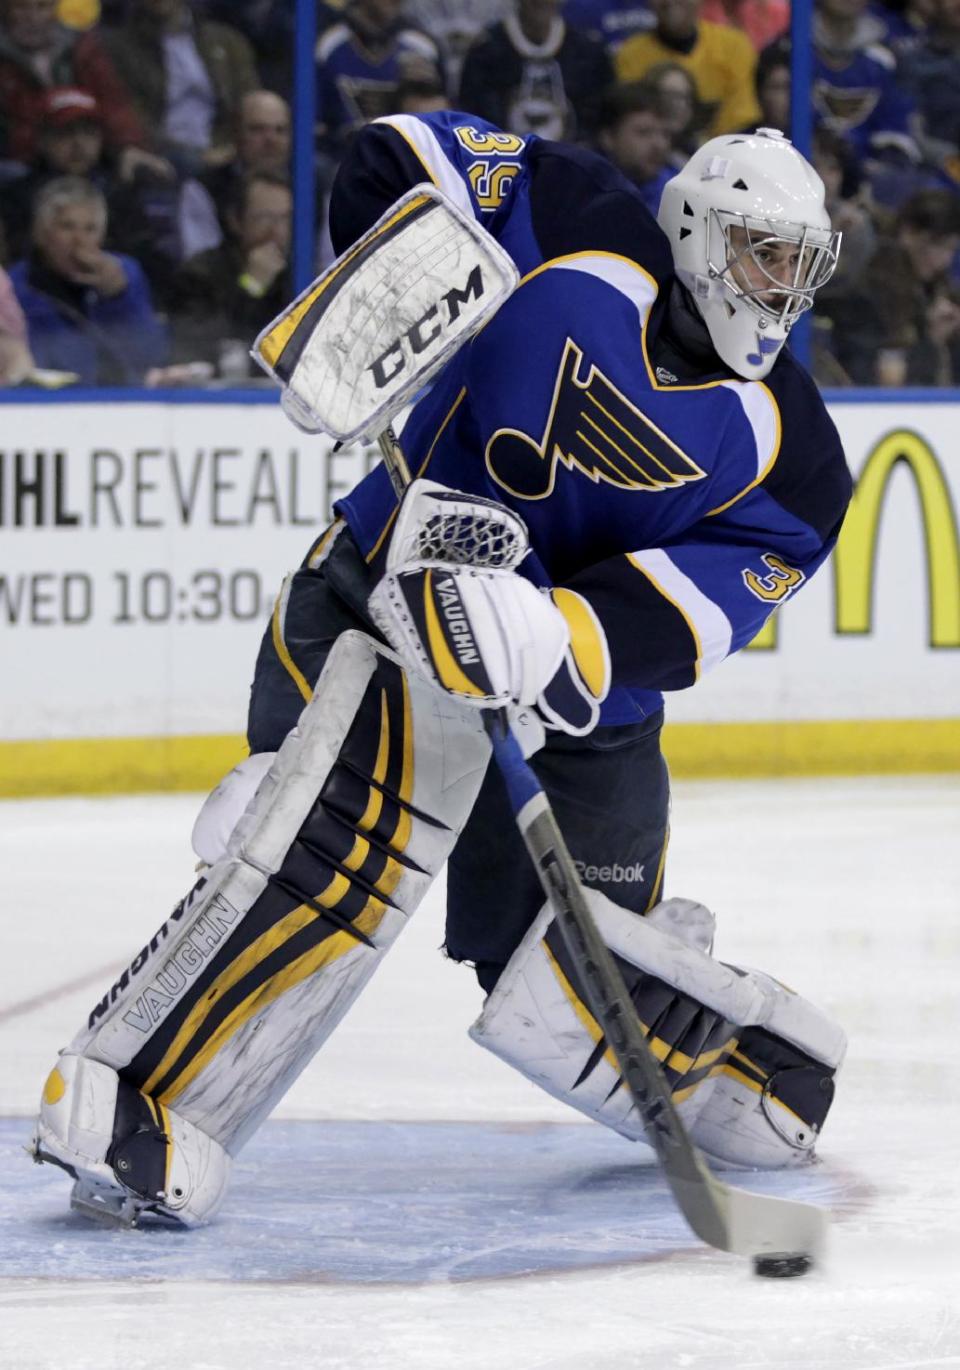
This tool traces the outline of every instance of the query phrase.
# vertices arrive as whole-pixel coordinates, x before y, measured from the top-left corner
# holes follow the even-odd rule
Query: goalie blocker
[[[122,1222],[134,1222],[144,1209],[194,1226],[213,1215],[226,1189],[230,1159],[251,1136],[356,999],[442,866],[468,817],[490,757],[479,717],[420,680],[408,679],[393,654],[358,631],[336,639],[308,706],[275,755],[251,757],[213,793],[199,819],[194,844],[214,862],[93,1010],[46,1083],[34,1146],[35,1159],[57,1163],[75,1177],[73,1206]],[[230,832],[223,851],[218,827]]]

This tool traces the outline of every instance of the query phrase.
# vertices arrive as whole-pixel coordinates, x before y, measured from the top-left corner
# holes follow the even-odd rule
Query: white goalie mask
[[[751,134],[728,134],[708,141],[664,188],[657,221],[669,238],[677,275],[691,293],[706,324],[716,352],[731,369],[745,379],[762,379],[770,371],[796,319],[813,304],[815,291],[831,277],[836,264],[841,235],[832,231],[825,207],[823,182],[812,167],[779,130],[762,128]]]

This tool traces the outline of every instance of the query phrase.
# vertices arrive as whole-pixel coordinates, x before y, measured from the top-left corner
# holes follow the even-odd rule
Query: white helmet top
[[[717,353],[732,370],[746,379],[762,379],[771,369],[794,321],[813,304],[814,292],[829,279],[835,269],[841,234],[832,232],[825,207],[823,182],[808,162],[779,130],[762,128],[751,134],[729,134],[707,141],[664,188],[657,221],[669,238],[677,275],[693,295]]]

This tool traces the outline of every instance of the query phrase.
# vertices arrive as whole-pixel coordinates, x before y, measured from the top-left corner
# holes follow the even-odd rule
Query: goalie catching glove
[[[610,687],[610,661],[604,631],[584,597],[563,588],[539,589],[509,568],[516,558],[500,558],[494,566],[477,565],[483,554],[464,565],[455,537],[447,543],[435,536],[439,504],[455,505],[460,525],[473,508],[476,519],[520,523],[509,509],[418,480],[405,495],[386,572],[369,599],[370,615],[408,667],[448,693],[478,708],[498,708],[512,703],[535,709],[547,726],[580,736],[597,726],[600,705]],[[433,532],[428,544],[415,536],[417,525]]]

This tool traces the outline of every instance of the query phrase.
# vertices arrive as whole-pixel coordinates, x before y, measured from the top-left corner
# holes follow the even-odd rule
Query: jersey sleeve
[[[432,182],[463,212],[497,235],[498,228],[508,210],[512,182],[525,171],[530,140],[502,131],[475,115],[446,111],[428,116],[393,115],[371,122],[357,134],[340,167],[330,197],[330,236],[338,255],[362,236],[400,196],[419,183]]]
[[[582,594],[593,607],[605,631],[610,652],[613,684],[661,690],[683,689],[695,683],[702,674],[754,639],[773,610],[795,594],[821,566],[834,547],[842,513],[828,536],[821,540],[812,530],[781,515],[762,492],[746,498],[736,512],[709,522],[705,520],[668,546],[643,549],[599,563],[573,576],[565,586]]]
[[[583,569],[565,583],[589,600],[605,629],[611,656],[613,684],[672,691],[693,685],[703,673],[754,639],[773,610],[797,593],[828,558],[836,542],[853,487],[837,432],[812,385],[795,372],[786,419],[804,395],[805,423],[788,432],[774,467],[760,480],[662,546],[642,548]]]

